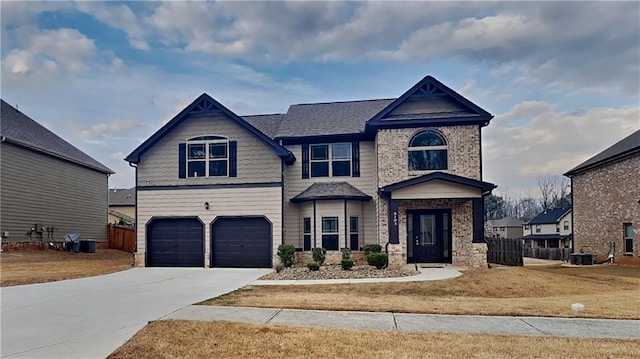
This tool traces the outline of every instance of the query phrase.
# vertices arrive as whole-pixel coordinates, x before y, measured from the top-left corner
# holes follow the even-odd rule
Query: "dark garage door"
[[[197,218],[172,218],[168,219],[153,219],[151,223],[147,225],[147,266],[168,267],[204,267],[204,240],[203,225]]]
[[[220,267],[271,268],[271,225],[264,217],[242,217],[240,218],[218,218],[212,225],[212,241],[211,245],[212,251],[212,261],[211,266]]]

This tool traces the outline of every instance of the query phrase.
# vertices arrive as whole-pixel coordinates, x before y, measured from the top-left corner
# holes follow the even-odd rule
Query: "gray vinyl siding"
[[[303,244],[302,222],[304,217],[313,217],[313,202],[293,203],[289,200],[302,192],[314,183],[331,182],[347,182],[361,191],[373,197],[370,201],[362,203],[358,201],[348,201],[348,216],[359,216],[360,226],[362,226],[361,238],[366,238],[367,243],[377,243],[376,216],[376,202],[378,198],[376,184],[377,178],[374,141],[360,142],[360,177],[316,177],[308,179],[302,179],[302,164],[301,145],[293,145],[286,147],[299,159],[292,165],[286,167],[284,188],[285,192],[284,204],[285,210],[285,243],[301,248]],[[316,235],[320,246],[321,232],[321,217],[333,215],[340,217],[340,244],[344,244],[344,212],[343,201],[337,201],[317,201],[316,210],[317,222]]]
[[[275,153],[274,149],[225,115],[210,115],[208,116],[193,116],[186,119],[142,155],[138,167],[138,186],[196,185],[201,184],[227,184],[252,183],[281,182],[281,160]],[[188,138],[204,135],[215,135],[228,137],[230,141],[237,141],[237,177],[186,178],[182,179],[178,178],[178,143],[184,143]]]
[[[281,244],[282,212],[280,187],[255,187],[251,188],[182,189],[172,190],[150,190],[138,191],[137,246],[138,253],[146,253],[146,226],[153,217],[198,217],[205,225],[205,265],[209,267],[211,252],[211,241],[210,224],[219,216],[264,216],[272,223],[273,254],[277,253],[277,247]],[[210,206],[208,210],[204,207],[204,202],[209,202]]]
[[[0,232],[9,231],[9,237],[2,242],[19,242],[30,241],[25,233],[37,223],[39,227],[55,227],[54,237],[56,241],[63,241],[66,233],[79,232],[82,239],[93,239],[100,242],[107,242],[108,200],[108,175],[100,172],[6,143],[2,143],[0,150]],[[41,241],[40,237],[34,235],[32,241]],[[44,230],[42,238],[47,241],[47,232]]]
[[[449,113],[453,112],[458,113],[470,114],[467,108],[461,105],[447,96],[429,96],[429,97],[414,95],[409,98],[385,117],[390,117],[407,115],[422,114]]]

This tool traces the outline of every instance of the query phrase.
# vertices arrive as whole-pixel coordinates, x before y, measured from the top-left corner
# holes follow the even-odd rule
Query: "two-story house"
[[[616,257],[615,261],[640,264],[640,131],[637,130],[564,174],[571,178],[571,185],[575,227],[574,248],[577,252],[582,248],[587,252],[606,258],[609,253],[621,254],[624,256]],[[609,244],[616,244],[611,253]]]
[[[543,211],[531,220],[523,225],[523,229],[525,245],[532,248],[570,248],[572,235],[572,212],[571,208],[556,208],[558,209],[547,210]]]
[[[372,100],[291,105],[286,114],[239,116],[204,93],[125,158],[136,169],[137,237],[136,264],[152,266],[270,267],[278,260],[275,255],[280,244],[291,244],[304,254],[316,246],[335,252],[344,247],[358,251],[367,243],[381,244],[389,254],[391,268],[408,263],[445,263],[466,267],[486,265],[483,220],[483,198],[496,187],[482,180],[481,131],[492,118],[490,114],[432,77],[427,76],[398,98]]]
[[[500,219],[490,220],[485,223],[485,234],[487,237],[502,238],[522,238],[523,234],[523,230],[525,222],[517,218],[511,217],[504,217]]]

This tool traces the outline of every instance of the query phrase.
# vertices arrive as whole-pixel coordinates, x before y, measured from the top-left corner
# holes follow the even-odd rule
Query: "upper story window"
[[[427,130],[414,135],[409,144],[408,151],[408,159],[409,171],[440,170],[446,170],[448,167],[447,152],[447,144],[445,138],[438,132],[431,130]]]
[[[310,169],[311,177],[328,177],[351,176],[351,143],[335,143],[331,144],[314,144],[310,145]]]
[[[565,221],[564,220],[563,225],[564,230],[569,230],[569,221]]]
[[[535,228],[535,232],[537,233],[541,233],[541,226],[540,224],[536,224]]]
[[[228,176],[229,170],[229,152],[228,150],[229,142],[226,137],[214,136],[201,136],[190,138],[187,142],[187,177],[191,178],[202,177]]]

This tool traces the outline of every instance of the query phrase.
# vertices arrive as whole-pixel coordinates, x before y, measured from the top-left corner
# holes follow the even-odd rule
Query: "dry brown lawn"
[[[6,251],[0,254],[0,284],[2,287],[26,284],[41,283],[69,279],[87,277],[110,273],[131,268],[133,261],[133,254],[113,249],[97,249],[95,253],[74,253],[59,251],[43,250]]]
[[[391,332],[298,327],[220,322],[176,321],[157,321],[148,325],[107,358],[112,359],[131,358],[150,359],[173,358],[408,358],[559,358],[640,358],[640,340],[583,339],[547,337],[468,334]]]
[[[305,309],[367,311],[444,314],[500,315],[608,318],[640,319],[640,268],[614,265],[584,268],[550,267],[504,267],[466,271],[463,276],[448,280],[423,282],[290,286],[256,286],[244,288],[220,297],[211,299],[200,304]],[[577,302],[583,303],[586,310],[579,312],[572,311],[570,305]]]

